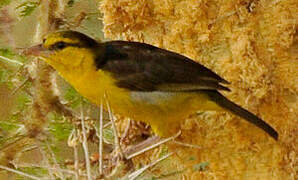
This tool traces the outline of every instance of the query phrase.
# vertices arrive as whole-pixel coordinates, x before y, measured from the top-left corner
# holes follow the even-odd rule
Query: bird
[[[238,116],[261,129],[274,139],[278,141],[278,132],[267,123],[252,113],[226,98],[220,91],[227,92],[231,90],[226,86],[230,83],[217,74],[199,63],[185,56],[146,43],[125,41],[118,40],[114,41],[99,42],[84,34],[76,31],[68,30],[49,33],[44,39],[42,43],[34,46],[27,50],[27,54],[38,56],[51,66],[71,85],[83,96],[91,102],[99,106],[102,102],[102,98],[106,97],[114,113],[125,116],[137,121],[141,121],[150,125],[154,133],[161,137],[166,137],[170,136],[178,131],[182,121],[198,111],[226,111]]]

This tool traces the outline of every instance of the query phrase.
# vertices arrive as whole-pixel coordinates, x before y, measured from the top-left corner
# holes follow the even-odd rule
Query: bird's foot
[[[147,151],[159,146],[175,139],[179,136],[180,136],[181,132],[180,130],[178,133],[171,137],[162,139],[158,136],[155,136],[151,137],[144,141],[125,150],[123,153],[126,158],[126,159],[130,159]]]

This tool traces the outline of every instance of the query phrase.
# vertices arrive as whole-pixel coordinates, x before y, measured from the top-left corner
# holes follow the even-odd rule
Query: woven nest
[[[168,143],[168,149],[176,154],[170,158],[172,166],[179,170],[183,170],[178,176],[188,179],[293,179],[297,177],[298,121],[297,99],[298,85],[298,37],[297,32],[298,9],[296,0],[273,1],[269,0],[231,1],[225,1],[213,0],[209,1],[185,0],[180,1],[170,0],[102,0],[101,9],[103,13],[104,31],[106,37],[114,40],[119,39],[149,43],[187,56],[211,69],[229,81],[232,92],[224,94],[230,99],[259,116],[274,127],[279,133],[281,138],[276,142],[262,131],[243,120],[228,113],[207,112],[192,116],[181,124],[182,135],[178,141],[199,145],[202,149],[194,149]],[[134,163],[147,163],[153,160],[157,149],[134,160]],[[193,165],[208,161],[208,167],[203,171],[198,171]]]

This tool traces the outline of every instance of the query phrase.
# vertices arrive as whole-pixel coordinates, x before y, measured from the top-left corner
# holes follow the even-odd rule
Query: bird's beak
[[[48,57],[52,54],[51,53],[48,49],[44,48],[45,47],[41,44],[40,44],[33,46],[25,49],[22,53],[24,55],[31,56],[29,55],[34,56],[41,56]]]

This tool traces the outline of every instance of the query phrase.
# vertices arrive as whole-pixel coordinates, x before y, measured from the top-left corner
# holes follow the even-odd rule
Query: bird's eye
[[[56,42],[58,43],[54,44],[53,49],[57,49],[60,50],[66,47],[66,44],[63,42]]]
[[[51,45],[49,49],[52,50],[60,50],[65,48],[67,44],[65,42],[59,41],[61,42],[58,42],[52,45],[52,47]]]

